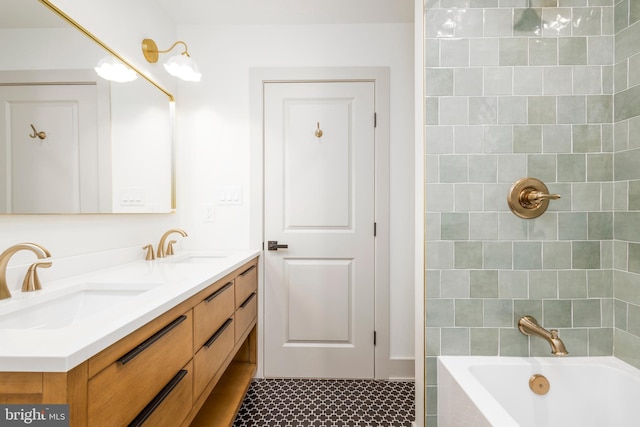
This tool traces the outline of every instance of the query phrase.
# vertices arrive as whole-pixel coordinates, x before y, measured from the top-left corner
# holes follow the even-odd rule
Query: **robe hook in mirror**
[[[33,130],[33,134],[30,134],[28,135],[32,138],[36,138],[37,137],[41,140],[43,140],[47,138],[46,132],[42,131],[38,132],[32,123],[31,125],[30,125]]]

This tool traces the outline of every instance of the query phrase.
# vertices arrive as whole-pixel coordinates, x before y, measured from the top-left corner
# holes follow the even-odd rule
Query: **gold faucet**
[[[558,331],[554,329],[548,331],[539,325],[536,319],[531,316],[524,316],[519,319],[518,326],[521,333],[528,336],[535,335],[547,340],[551,347],[551,354],[555,356],[564,356],[568,355],[568,351],[566,349],[562,340],[558,336]]]
[[[165,242],[168,236],[173,233],[177,233],[182,235],[183,237],[187,237],[187,233],[181,229],[171,229],[163,234],[158,245],[157,252],[157,258],[162,258],[169,254],[166,247]]]
[[[6,272],[9,259],[17,252],[23,250],[28,250],[33,252],[40,259],[51,257],[51,253],[43,247],[34,243],[20,243],[10,247],[0,254],[0,300],[12,297],[11,296],[6,279]],[[34,287],[36,282],[39,284],[35,271],[37,265],[33,264],[31,269],[34,273],[26,273],[25,282],[29,282],[33,279]],[[50,266],[51,263],[42,263],[41,266],[46,267]],[[28,284],[23,283],[23,291],[25,286],[29,287]],[[30,279],[31,275],[35,278]]]

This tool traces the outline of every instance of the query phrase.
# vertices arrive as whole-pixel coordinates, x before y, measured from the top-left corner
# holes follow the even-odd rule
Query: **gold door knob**
[[[543,214],[546,210],[550,200],[562,198],[557,194],[550,194],[548,189],[543,182],[535,178],[526,177],[519,180],[514,183],[510,189],[507,198],[508,204],[513,213],[519,217],[525,219],[530,219],[535,218]]]

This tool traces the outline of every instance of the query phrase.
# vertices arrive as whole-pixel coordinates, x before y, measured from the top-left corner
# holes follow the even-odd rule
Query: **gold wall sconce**
[[[507,198],[508,204],[513,213],[519,217],[525,219],[530,219],[535,218],[543,214],[547,209],[550,200],[559,199],[561,196],[557,194],[549,194],[549,190],[543,182],[535,178],[526,177],[519,180],[514,183],[510,189]]]
[[[171,56],[163,65],[168,73],[185,81],[190,81],[197,82],[201,80],[201,75],[196,64],[191,58],[188,52],[188,48],[185,42],[181,41],[175,42],[169,49],[163,50],[159,50],[156,43],[151,39],[146,38],[142,42],[142,49],[145,59],[150,63],[154,63],[158,62],[159,54],[171,52],[178,44],[184,45],[184,51],[177,55]]]

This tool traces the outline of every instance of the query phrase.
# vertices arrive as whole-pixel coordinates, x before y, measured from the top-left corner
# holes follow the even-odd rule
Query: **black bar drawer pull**
[[[253,265],[246,270],[240,274],[240,276],[244,276],[248,274],[251,271],[256,268],[256,265]]]
[[[138,415],[129,425],[129,427],[139,427],[144,423],[180,382],[188,372],[187,370],[180,370],[170,381],[152,400]]]
[[[209,338],[209,340],[203,345],[208,348],[209,348],[226,329],[233,321],[233,320],[234,319],[230,318]]]
[[[241,304],[239,308],[244,308],[249,304],[250,300],[256,296],[256,293],[254,292]]]
[[[127,353],[117,361],[123,364],[123,365],[129,362],[173,329],[185,320],[187,319],[187,315],[182,315],[160,330],[139,345],[135,348]]]
[[[216,298],[218,296],[226,290],[231,286],[233,285],[233,282],[228,282],[221,288],[217,290],[212,294],[210,296],[206,297],[204,301],[209,302]]]

